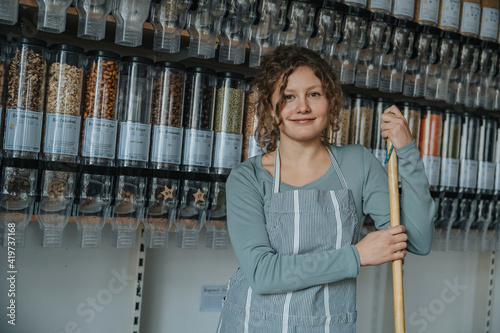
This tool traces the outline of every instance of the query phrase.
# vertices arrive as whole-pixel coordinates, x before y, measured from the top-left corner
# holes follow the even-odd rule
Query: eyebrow
[[[323,85],[321,84],[317,85],[313,85],[306,88],[304,89],[307,91],[320,88],[321,89],[323,89]],[[293,92],[296,90],[292,88],[286,88],[282,91],[285,92]]]

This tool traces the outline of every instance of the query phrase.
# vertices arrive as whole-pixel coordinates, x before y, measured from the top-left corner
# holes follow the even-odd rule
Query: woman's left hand
[[[406,120],[398,108],[394,104],[392,106],[386,109],[381,116],[381,135],[385,141],[388,137],[391,141],[391,142],[396,149],[400,148],[413,141],[413,137],[409,128]]]

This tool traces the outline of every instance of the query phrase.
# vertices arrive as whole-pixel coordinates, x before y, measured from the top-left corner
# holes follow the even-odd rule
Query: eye
[[[317,97],[321,96],[321,93],[319,92],[311,92],[310,95],[312,97]]]
[[[289,101],[293,99],[295,97],[292,95],[284,95],[284,100]]]

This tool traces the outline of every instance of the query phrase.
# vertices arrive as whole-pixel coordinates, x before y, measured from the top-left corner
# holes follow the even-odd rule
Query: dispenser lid
[[[133,62],[147,64],[152,64],[154,63],[152,59],[146,57],[136,56],[125,56],[121,58],[122,63],[123,62]]]
[[[199,66],[192,66],[194,67],[189,67],[185,70],[189,72],[194,72],[208,74],[215,74],[215,70],[211,68]]]
[[[441,29],[427,25],[419,25],[417,30],[419,33],[423,33],[437,35],[439,36],[441,33]]]
[[[217,75],[217,77],[228,78],[240,79],[244,79],[244,75],[240,73],[234,72],[218,72]]]
[[[100,50],[93,50],[86,52],[86,54],[84,55],[91,57],[104,57],[118,59],[120,58],[119,54],[115,53],[115,52]]]
[[[182,64],[177,62],[167,61],[156,62],[156,66],[160,67],[169,68],[173,68],[181,70],[185,70],[186,66]]]
[[[45,41],[38,39],[34,38],[18,37],[17,37],[12,39],[12,43],[24,44],[28,44],[43,47],[47,47],[47,45]]]
[[[68,44],[51,44],[49,48],[50,50],[65,51],[79,53],[84,53],[84,49],[80,47],[74,45]]]
[[[360,8],[360,7],[351,6],[348,8],[347,15],[357,16],[365,18],[370,19],[371,15],[371,12],[365,9]]]
[[[451,31],[445,30],[441,30],[441,38],[448,39],[457,40],[455,41],[460,41],[462,35],[458,33]]]
[[[419,110],[421,109],[419,104],[414,102],[404,101],[405,102],[400,102],[396,103],[396,106],[400,109],[406,108],[407,107],[413,110],[421,111]]]

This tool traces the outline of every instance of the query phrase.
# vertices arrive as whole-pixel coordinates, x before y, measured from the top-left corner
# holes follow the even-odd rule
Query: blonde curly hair
[[[340,119],[339,115],[343,102],[342,91],[339,83],[333,70],[327,62],[317,53],[304,47],[292,46],[278,46],[273,52],[262,57],[260,67],[254,79],[252,84],[256,97],[251,106],[256,112],[258,123],[254,134],[259,147],[264,151],[271,152],[275,150],[280,136],[279,126],[282,120],[279,110],[284,106],[284,94],[283,92],[287,85],[288,77],[299,67],[305,66],[311,68],[315,74],[321,81],[327,98],[329,103],[329,124],[334,132],[338,131]],[[274,115],[270,112],[273,108],[272,97],[277,88],[281,96],[277,103],[274,111]],[[326,139],[326,128],[322,134],[323,139]]]

